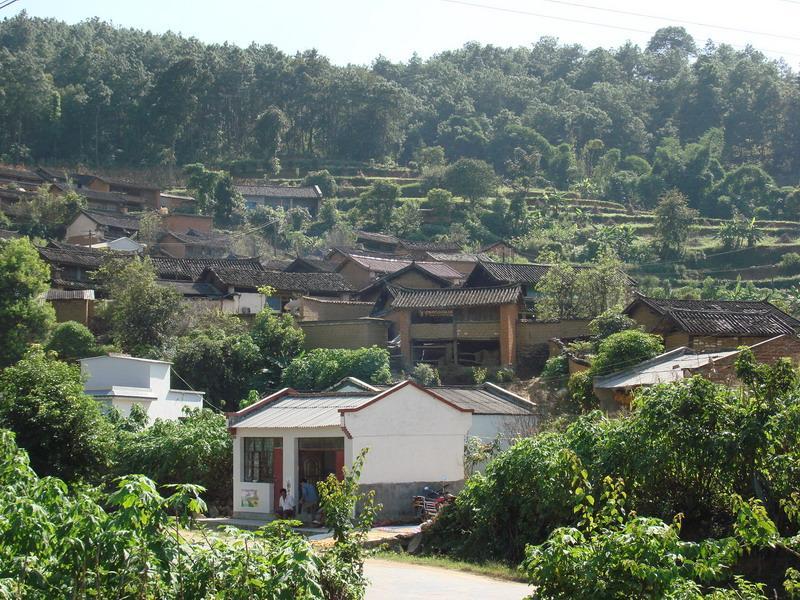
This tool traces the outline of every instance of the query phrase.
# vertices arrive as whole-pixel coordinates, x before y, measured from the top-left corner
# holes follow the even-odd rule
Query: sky
[[[269,43],[289,53],[314,47],[337,64],[369,64],[380,54],[394,61],[406,61],[415,53],[424,58],[445,50],[458,48],[471,41],[502,46],[528,46],[544,35],[556,37],[563,43],[577,43],[587,47],[617,47],[629,40],[643,46],[658,27],[683,24],[701,47],[708,38],[741,49],[750,44],[774,59],[783,57],[796,71],[800,65],[800,0],[675,0],[655,2],[644,0],[218,0],[17,0],[0,11],[0,19],[26,10],[29,15],[56,18],[72,24],[95,16],[119,26],[143,29],[158,33],[170,30],[208,42],[230,42],[244,47],[252,42]]]

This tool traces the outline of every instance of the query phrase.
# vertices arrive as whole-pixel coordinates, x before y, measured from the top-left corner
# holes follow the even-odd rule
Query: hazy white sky
[[[315,48],[339,64],[352,63],[369,64],[379,53],[393,60],[407,60],[415,51],[424,58],[439,51],[456,48],[471,40],[503,46],[529,45],[543,35],[555,36],[565,43],[579,43],[587,47],[617,47],[629,39],[643,46],[655,30],[662,26],[683,24],[701,46],[709,38],[741,48],[749,44],[776,58],[783,56],[796,70],[800,62],[800,0],[674,0],[668,1],[622,0],[188,0],[19,0],[0,12],[0,18],[25,10],[31,15],[57,18],[72,23],[96,16],[120,25],[160,32],[171,30],[209,42],[230,42],[244,46],[251,42],[272,43],[286,52]]]

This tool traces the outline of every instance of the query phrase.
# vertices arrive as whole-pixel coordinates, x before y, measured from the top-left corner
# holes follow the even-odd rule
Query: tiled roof
[[[41,177],[35,172],[22,168],[17,168],[5,166],[0,166],[0,177],[17,180],[29,181],[34,182],[41,181]]]
[[[54,273],[51,279],[51,285],[55,288],[67,290],[85,290],[92,289],[93,282],[89,281],[79,281],[60,278],[58,273]]]
[[[375,280],[365,287],[358,291],[360,295],[369,294],[377,288],[389,285],[396,279],[403,276],[407,272],[414,270],[421,273],[430,280],[440,283],[440,287],[449,287],[453,284],[453,280],[441,277],[426,269],[419,265],[419,263],[412,262],[402,269],[387,274]]]
[[[201,232],[191,229],[187,232],[167,231],[166,234],[170,235],[180,242],[190,245],[212,246],[219,247],[226,247],[230,241],[229,236],[219,233],[209,233]]]
[[[295,198],[318,199],[323,197],[316,186],[296,187],[269,185],[236,185],[235,188],[240,194],[247,196],[260,196],[274,198]]]
[[[390,234],[371,232],[360,230],[356,232],[356,241],[363,240],[386,244],[391,244],[396,245],[400,243],[400,239],[395,236]]]
[[[95,292],[93,289],[75,290],[70,290],[54,289],[50,288],[44,295],[44,298],[49,301],[58,300],[95,300]]]
[[[90,175],[90,177],[95,177],[111,185],[114,185],[120,187],[124,187],[147,190],[154,191],[160,191],[160,187],[150,184],[145,184],[127,181],[119,179],[112,179],[105,177]]]
[[[295,261],[291,260],[285,259],[269,259],[262,261],[263,268],[266,270],[284,270]]]
[[[362,255],[352,253],[348,255],[350,259],[372,272],[379,273],[393,273],[409,266],[413,261]],[[444,263],[429,261],[418,261],[414,263],[421,268],[439,277],[450,280],[458,280],[463,279],[463,274]]]
[[[461,245],[456,243],[448,242],[413,241],[407,240],[401,240],[400,245],[404,248],[411,250],[442,252],[449,252],[447,251],[457,252],[461,250]]]
[[[490,306],[517,303],[521,295],[520,285],[508,285],[504,286],[476,288],[412,289],[394,286],[388,288],[393,297],[391,304],[392,308],[399,309],[422,309],[457,308],[479,306]]]
[[[225,294],[209,283],[183,281],[165,280],[157,280],[157,284],[169,287],[186,297],[206,297],[219,298],[224,296]]]
[[[488,262],[493,262],[493,259],[489,255],[482,253],[470,253],[456,252],[452,253],[444,252],[428,252],[427,256],[435,261],[442,262],[474,262],[476,263],[481,261]]]
[[[154,256],[151,260],[158,277],[162,279],[195,280],[208,267],[221,267],[244,270],[264,270],[258,258],[238,259],[196,258],[178,258]]]
[[[17,232],[8,230],[0,229],[0,239],[13,239],[21,237],[21,236],[22,235]]]
[[[672,299],[657,299],[639,295],[625,310],[628,315],[637,303],[641,302],[659,314],[674,317],[682,326],[691,326],[699,331],[703,328],[711,327],[710,322],[719,321],[717,325],[720,331],[735,330],[749,324],[757,330],[772,329],[773,325],[766,325],[765,321],[756,317],[745,317],[744,315],[751,314],[759,315],[766,312],[779,322],[793,331],[800,330],[800,321],[782,311],[767,301],[688,300]],[[708,325],[701,325],[700,320],[710,321]],[[775,330],[776,334],[785,332]],[[738,318],[732,315],[743,315]],[[686,311],[692,314],[682,314]],[[725,313],[718,318],[719,313]]]
[[[88,200],[93,200],[103,202],[108,202],[120,204],[138,204],[143,205],[145,201],[141,198],[129,196],[118,192],[106,192],[93,190],[89,188],[79,188],[68,183],[60,182],[55,182],[50,184],[63,192],[73,192],[84,197]]]
[[[138,231],[139,227],[140,217],[135,215],[111,214],[113,213],[98,212],[86,210],[82,210],[81,212],[96,223],[100,225],[127,231]]]
[[[767,310],[757,311],[737,311],[671,309],[668,314],[677,323],[681,330],[693,335],[734,336],[775,336],[788,333],[792,333],[796,330],[776,315]]]
[[[335,293],[352,291],[352,287],[340,273],[293,273],[282,271],[263,271],[239,269],[233,269],[222,267],[210,267],[208,272],[212,272],[224,284],[238,287],[257,288],[263,286],[270,286],[281,291],[293,291],[309,293]]]
[[[38,248],[39,253],[46,262],[53,265],[65,265],[78,266],[88,268],[98,268],[106,257],[112,254],[109,251],[81,246],[60,243],[56,242],[47,247]]]
[[[480,264],[490,276],[499,282],[514,283],[537,284],[549,271],[552,265],[547,264],[525,263],[523,264],[511,263],[489,262],[485,263],[481,262]]]
[[[314,257],[299,257],[280,270],[284,270],[288,272],[300,272],[303,267],[320,272],[335,272],[336,266],[322,259]]]

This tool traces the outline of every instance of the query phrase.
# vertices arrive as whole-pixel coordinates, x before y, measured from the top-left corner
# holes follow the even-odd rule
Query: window
[[[245,437],[243,441],[244,453],[242,481],[255,482],[270,483],[274,481],[273,449],[282,447],[282,438],[267,438]]]

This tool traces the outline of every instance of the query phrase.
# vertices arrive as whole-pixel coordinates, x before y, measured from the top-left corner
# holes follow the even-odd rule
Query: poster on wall
[[[259,501],[258,490],[254,489],[243,489],[241,497],[241,506],[247,508],[255,508],[259,506]]]

